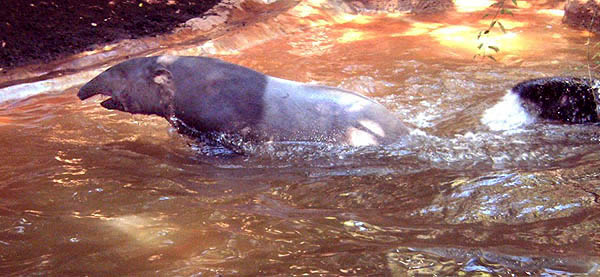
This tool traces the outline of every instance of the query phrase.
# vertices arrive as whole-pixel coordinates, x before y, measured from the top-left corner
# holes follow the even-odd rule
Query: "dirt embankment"
[[[33,63],[47,62],[63,56],[91,49],[98,45],[121,40],[153,35],[170,31],[180,24],[192,18],[202,16],[221,0],[197,0],[193,1],[177,0],[77,0],[2,0],[2,7],[0,11],[0,68],[6,69]]]

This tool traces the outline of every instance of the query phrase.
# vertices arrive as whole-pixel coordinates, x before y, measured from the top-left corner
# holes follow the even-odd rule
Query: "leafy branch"
[[[492,30],[496,26],[504,33],[506,33],[506,29],[499,19],[500,15],[509,15],[514,16],[514,15],[511,9],[506,7],[507,0],[496,0],[496,2],[489,6],[496,9],[492,16],[490,25],[486,29],[479,32],[476,39],[480,42],[477,48],[479,53],[475,54],[473,58],[481,57],[482,58],[488,58],[494,61],[497,61],[493,55],[488,53],[488,50],[492,50],[496,53],[500,52],[500,48],[495,45],[491,45],[486,42],[486,40],[489,41],[489,35]],[[516,6],[517,6],[516,0],[509,0]],[[492,14],[484,14],[483,20]]]
[[[600,41],[591,46],[592,42],[591,43],[592,38],[591,33],[593,29],[593,25],[596,18],[596,10],[594,13],[591,19],[587,40],[585,44],[587,52],[587,64],[588,76],[591,81],[592,79],[592,71],[596,71],[600,66],[600,49],[599,51]],[[592,52],[593,50],[595,53],[592,57]],[[596,64],[593,67],[590,63]]]
[[[588,76],[590,83],[594,101],[596,105],[596,112],[600,117],[600,81],[592,76],[592,71],[596,72],[596,71],[600,66],[600,50],[597,49],[600,45],[600,42],[595,43],[594,46],[590,46],[591,44],[591,30],[593,30],[593,26],[597,13],[595,9],[591,20],[588,35],[587,40],[585,44],[587,47],[587,66]],[[592,57],[591,55],[592,49],[596,52]],[[593,66],[589,63],[594,63],[595,65]]]

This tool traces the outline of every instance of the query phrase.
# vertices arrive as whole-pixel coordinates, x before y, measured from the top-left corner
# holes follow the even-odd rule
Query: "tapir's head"
[[[171,73],[166,66],[158,62],[156,57],[149,58],[138,58],[129,60],[116,65],[110,68],[94,78],[82,87],[77,95],[82,101],[95,95],[103,95],[111,97],[101,103],[104,108],[118,110],[131,113],[150,114],[154,114],[167,117],[173,100],[175,91],[172,78]]]

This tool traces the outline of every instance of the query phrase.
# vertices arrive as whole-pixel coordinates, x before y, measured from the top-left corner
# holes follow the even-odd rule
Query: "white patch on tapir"
[[[524,108],[525,103],[518,94],[509,90],[507,94],[495,105],[484,112],[481,122],[486,125],[492,130],[497,131],[503,131],[518,128],[532,123],[535,121],[535,117],[531,115],[529,111]]]
[[[365,108],[365,104],[361,103],[355,103],[357,102],[353,103],[352,103],[350,107],[347,110],[351,112],[357,112]]]
[[[350,117],[346,118],[345,114],[358,113],[372,103],[371,101],[358,94],[339,89],[306,84],[298,82],[266,76],[266,85],[263,97],[264,103],[263,115],[265,124],[269,124],[271,128],[284,130],[289,129],[289,124],[296,124],[295,129],[309,132],[313,130],[320,134],[314,135],[323,135],[330,131],[326,128],[336,128],[332,125],[339,124],[336,119],[339,115],[345,121],[353,121]],[[333,139],[342,140],[352,146],[378,145],[377,136],[386,136],[384,130],[380,124],[368,119],[360,119],[353,122],[341,122],[342,126],[346,125],[338,138]],[[346,126],[357,123],[361,126],[354,127]]]
[[[347,142],[349,145],[354,146],[360,146],[377,145],[378,143],[375,137],[371,134],[365,131],[363,131],[353,127],[351,127],[346,130]]]
[[[340,105],[345,107],[346,112],[358,112],[364,109],[367,104],[370,100],[368,101],[356,101],[355,97],[365,97],[357,93],[335,88],[320,86],[314,86],[317,88],[329,91],[333,94],[337,94],[341,93],[345,94],[347,93],[346,97],[339,97],[336,102]]]
[[[321,98],[326,99],[336,98],[335,102],[341,106],[344,106],[347,112],[354,112],[362,110],[371,100],[365,101],[356,101],[356,97],[365,97],[357,93],[325,86],[314,85],[268,76],[266,76],[267,80],[267,85],[265,89],[265,94],[270,94],[269,96],[285,97],[289,96],[289,91],[299,91],[304,92],[302,97],[308,97],[313,99],[317,99]]]
[[[381,126],[377,123],[371,120],[358,120],[359,124],[373,133],[381,137],[383,137],[385,136],[385,132]]]
[[[290,80],[283,79],[275,77],[268,76],[264,75],[267,79],[267,85],[266,90],[269,91],[269,90],[273,91],[275,90],[282,85],[284,85],[289,88],[294,89],[303,89],[301,88],[305,86],[305,84],[298,82]]]

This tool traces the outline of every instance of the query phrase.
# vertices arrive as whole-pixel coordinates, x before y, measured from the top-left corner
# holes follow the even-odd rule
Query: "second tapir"
[[[357,146],[395,143],[408,133],[407,129],[393,114],[380,104],[360,94],[332,87],[305,84],[268,76],[247,68],[212,58],[184,56],[155,56],[129,60],[113,66],[90,81],[79,90],[78,97],[83,100],[99,94],[111,97],[100,104],[105,108],[140,114],[159,115],[173,124],[180,122],[197,132],[216,132],[238,135],[249,142],[286,141],[308,141],[327,142]]]

